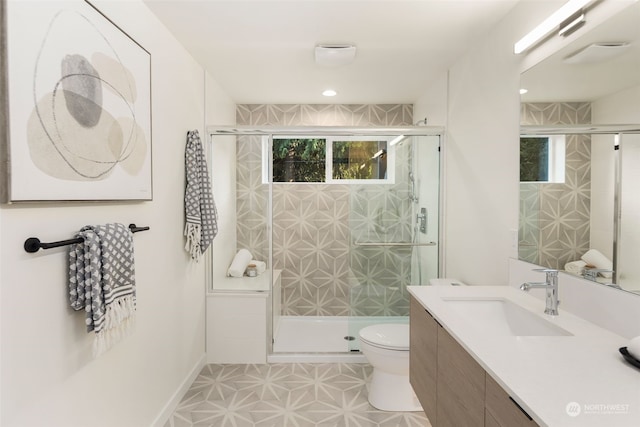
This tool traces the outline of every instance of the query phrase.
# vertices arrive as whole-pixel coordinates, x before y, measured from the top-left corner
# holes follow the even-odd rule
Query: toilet
[[[409,382],[409,324],[390,324],[373,325],[362,328],[359,333],[361,351],[372,366],[373,370],[368,396],[369,403],[377,409],[385,411],[422,411],[422,408]]]

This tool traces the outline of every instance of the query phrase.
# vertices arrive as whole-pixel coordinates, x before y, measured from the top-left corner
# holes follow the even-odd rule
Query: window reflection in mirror
[[[521,95],[521,125],[567,129],[565,147],[565,177],[562,183],[544,177],[543,168],[553,167],[546,157],[544,143],[521,151],[520,166],[524,174],[520,180],[519,259],[546,267],[557,268],[580,276],[591,266],[582,259],[590,251],[597,250],[598,258],[611,262],[613,274],[597,273],[592,279],[607,285],[640,294],[640,266],[636,255],[640,250],[640,198],[636,189],[640,178],[640,135],[636,134],[640,124],[640,25],[640,1],[596,27],[585,26],[574,41],[522,74],[520,87],[528,90]],[[614,54],[597,60],[592,56],[578,61],[575,52],[590,52],[589,45],[614,42],[625,47]],[[527,128],[520,137],[547,137],[543,132],[531,132]],[[603,135],[588,129],[608,129]],[[620,149],[616,150],[615,137],[620,139]],[[554,135],[563,133],[558,129]]]
[[[520,136],[520,182],[564,183],[565,179],[565,139],[564,135],[542,135],[538,136]]]

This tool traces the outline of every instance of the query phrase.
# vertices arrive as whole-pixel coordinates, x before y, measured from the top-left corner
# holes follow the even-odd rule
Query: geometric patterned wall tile
[[[286,126],[408,126],[413,124],[413,109],[411,104],[375,104],[354,105],[332,104],[246,104],[237,106],[237,125],[263,125]]]
[[[551,268],[563,269],[565,263],[579,259],[589,249],[590,233],[591,139],[590,135],[567,135],[565,154],[565,182],[545,184],[520,184],[519,258],[531,262]],[[521,124],[528,125],[589,124],[591,120],[591,104],[586,102],[573,102],[571,103],[529,103],[521,105]]]
[[[392,185],[277,184],[273,186],[273,267],[282,270],[282,315],[334,316],[339,315],[408,315],[408,296],[406,291],[411,275],[411,250],[383,247],[353,250],[353,242],[411,241],[412,230],[409,179],[410,144],[404,144],[396,152],[396,183]],[[412,106],[403,104],[381,105],[237,105],[237,124],[261,126],[407,126],[412,124]],[[237,185],[238,245],[264,257],[268,256],[267,215],[267,186],[262,184],[261,163],[262,149],[260,136],[238,136]]]

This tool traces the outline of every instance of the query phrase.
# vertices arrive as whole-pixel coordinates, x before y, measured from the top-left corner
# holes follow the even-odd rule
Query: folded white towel
[[[256,260],[252,260],[251,259],[250,264],[254,264],[256,266],[257,274],[259,275],[265,272],[266,270],[266,262]]]
[[[612,261],[605,257],[602,253],[595,249],[590,249],[580,258],[588,264],[593,266],[599,269],[612,270],[613,268]],[[612,273],[600,273],[603,277],[610,278],[612,277]]]
[[[228,270],[228,276],[235,277],[243,277],[245,271],[248,265],[251,263],[252,255],[247,249],[241,249],[235,256]]]
[[[579,276],[582,276],[584,272],[584,269],[587,264],[585,261],[581,260],[577,260],[577,261],[570,262],[565,264],[564,268],[566,272]]]

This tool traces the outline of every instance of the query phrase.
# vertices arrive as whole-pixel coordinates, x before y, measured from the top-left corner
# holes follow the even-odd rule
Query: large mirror
[[[623,290],[640,294],[640,189],[640,133],[640,11],[640,1],[595,28],[583,27],[583,34],[572,43],[523,73],[521,79],[521,115],[521,157],[519,247],[519,259],[547,267],[558,269]]]

